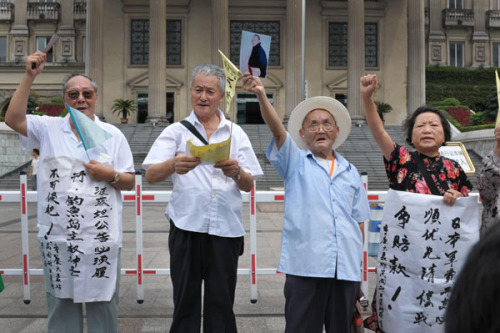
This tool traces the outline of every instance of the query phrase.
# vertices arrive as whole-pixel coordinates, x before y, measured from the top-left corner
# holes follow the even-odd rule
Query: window
[[[143,19],[139,20],[131,20],[131,64],[148,64],[149,38],[149,20]]]
[[[137,123],[143,123],[147,120],[148,112],[148,92],[139,92],[137,95]],[[175,105],[174,100],[174,93],[170,92],[166,92],[166,112],[165,116],[170,124],[174,122],[174,109]]]
[[[243,30],[271,36],[271,42],[268,66],[280,66],[280,49],[281,45],[280,38],[280,21],[230,21],[230,59],[237,67],[239,65],[241,38],[241,34]]]
[[[492,48],[492,66],[496,68],[500,67],[500,43],[493,43]]]
[[[265,123],[261,115],[258,99],[256,98],[255,94],[241,93],[237,93],[237,107],[236,124],[263,124]],[[268,93],[267,96],[271,104],[274,105],[273,94]]]
[[[329,41],[328,45],[329,51],[329,66],[334,67],[347,67],[348,40],[347,23],[343,23],[331,22],[329,25]]]
[[[377,47],[378,43],[377,24],[375,23],[365,23],[365,67],[378,67]]]
[[[464,42],[450,42],[449,49],[449,66],[456,67],[464,67]]]
[[[448,8],[451,9],[463,9],[463,0],[449,0],[448,3]]]
[[[328,67],[347,67],[348,55],[348,30],[346,22],[330,22],[328,34],[329,38],[328,45]],[[378,27],[377,23],[365,23],[365,67],[378,67]]]
[[[182,43],[181,36],[182,38],[181,31],[181,24],[182,24],[181,20],[167,20],[167,65],[182,65],[181,57]]]
[[[36,40],[37,45],[37,50],[44,50],[51,37],[50,36],[48,37],[37,37]],[[47,52],[47,56],[46,61],[48,63],[53,62],[53,48],[52,48]]]
[[[336,93],[335,95],[335,99],[336,99],[340,102],[345,106],[347,107],[347,94],[345,93]]]
[[[137,122],[140,123],[145,123],[148,113],[148,93],[138,93],[137,96]]]
[[[135,19],[131,21],[131,56],[130,61],[132,65],[146,65],[149,61],[149,19]],[[167,26],[166,36],[167,50],[166,61],[167,65],[182,65],[182,20],[167,20],[166,26]]]
[[[4,36],[0,36],[0,62],[5,62],[7,59],[7,38]]]

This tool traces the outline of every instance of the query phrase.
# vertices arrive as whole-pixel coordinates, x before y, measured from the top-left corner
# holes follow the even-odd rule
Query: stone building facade
[[[0,110],[4,110],[23,74],[26,56],[38,49],[42,49],[55,32],[61,37],[51,52],[45,72],[36,79],[33,89],[43,96],[59,94],[62,80],[69,72],[83,72],[94,78],[99,86],[98,115],[109,122],[119,123],[119,115],[111,113],[112,102],[117,98],[134,99],[140,108],[129,122],[169,122],[181,120],[190,113],[189,81],[192,68],[202,62],[222,63],[217,50],[223,51],[238,67],[241,30],[249,31],[272,36],[268,75],[264,83],[281,118],[286,120],[293,108],[302,98],[320,95],[332,96],[346,103],[354,121],[362,121],[363,115],[359,91],[359,78],[366,73],[377,73],[381,84],[375,98],[391,105],[395,109],[386,118],[386,124],[400,124],[408,113],[425,102],[425,65],[432,64],[473,67],[497,67],[500,55],[500,14],[498,0],[351,0],[347,1],[297,0],[39,0],[0,0]],[[228,115],[240,123],[255,123],[261,121],[255,97],[243,92],[240,83]]]

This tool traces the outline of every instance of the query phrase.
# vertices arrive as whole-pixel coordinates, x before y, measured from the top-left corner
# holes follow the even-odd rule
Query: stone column
[[[287,122],[291,113],[297,104],[301,102],[301,98],[302,86],[304,79],[302,76],[302,63],[301,59],[302,49],[302,0],[287,0],[286,19],[286,50],[284,55],[285,61],[286,78],[285,91],[285,117],[284,122]]]
[[[473,52],[472,67],[476,67],[485,66],[488,58],[489,50],[489,36],[486,30],[486,12],[489,7],[489,0],[473,0],[474,20],[474,32],[472,36]]]
[[[447,55],[446,38],[443,29],[443,12],[442,14],[443,9],[441,1],[429,1],[428,13],[429,25],[429,35],[428,39],[429,49],[428,47],[429,52],[428,56],[430,65],[446,65],[446,53]]]
[[[229,23],[228,4],[228,0],[212,0],[212,44],[211,59],[212,63],[217,65],[222,66],[222,59],[218,51],[220,49],[229,59]]]
[[[163,122],[167,122],[166,113],[166,0],[149,0],[149,7],[150,16],[149,27],[149,61],[148,65],[149,75],[148,102],[148,114],[147,121],[154,123],[159,121]]]
[[[87,45],[86,52],[85,74],[94,80],[98,86],[98,94],[101,98],[98,98],[95,113],[101,120],[104,120],[103,105],[104,95],[105,91],[103,83],[103,39],[102,22],[104,13],[103,12],[103,1],[99,0],[88,0],[87,3],[86,28],[86,41]]]
[[[10,49],[11,51],[10,56],[10,60],[23,63],[29,53],[28,45],[29,37],[29,32],[27,24],[27,4],[28,0],[16,0],[15,3],[14,14],[15,12],[14,24],[10,32],[10,41],[11,45]]]
[[[407,103],[408,107],[407,110],[408,114],[412,113],[416,108],[424,104],[426,99],[425,94],[425,36],[424,25],[425,21],[424,12],[424,2],[420,0],[408,0],[408,54],[408,68]]]
[[[347,107],[350,113],[352,120],[364,121],[364,111],[361,102],[361,96],[359,86],[359,82],[365,71],[365,39],[364,0],[348,0],[348,77],[347,100]]]
[[[58,62],[62,61],[69,62],[76,62],[75,49],[75,43],[76,33],[73,25],[74,9],[74,1],[63,1],[60,3],[61,7],[61,24],[57,30],[57,34],[59,35],[60,39],[58,43],[61,46],[59,50],[56,47],[54,54],[57,63]]]

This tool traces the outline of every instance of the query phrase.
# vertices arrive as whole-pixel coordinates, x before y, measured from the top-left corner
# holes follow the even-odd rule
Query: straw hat
[[[351,130],[351,119],[348,111],[344,105],[337,100],[331,97],[321,96],[317,96],[305,100],[298,104],[292,112],[288,124],[288,132],[299,148],[307,151],[308,148],[301,138],[299,132],[302,127],[303,121],[309,112],[316,109],[323,109],[331,113],[334,118],[339,129],[339,134],[333,145],[333,149],[338,148],[347,138]]]

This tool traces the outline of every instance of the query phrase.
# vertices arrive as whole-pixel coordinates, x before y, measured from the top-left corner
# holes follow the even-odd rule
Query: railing
[[[136,219],[136,268],[121,268],[121,275],[136,275],[136,298],[138,303],[142,304],[144,300],[144,275],[170,275],[170,268],[144,268],[143,263],[143,203],[167,203],[171,196],[171,191],[142,191],[142,177],[140,173],[136,173],[135,180],[135,191],[122,191],[123,202],[134,204]],[[43,268],[29,268],[28,210],[27,206],[28,202],[37,203],[37,191],[27,191],[27,174],[22,174],[20,178],[20,191],[0,191],[0,204],[20,202],[20,208],[22,243],[22,268],[0,268],[0,273],[6,275],[19,275],[23,277],[24,304],[29,304],[31,300],[30,289],[30,275],[43,276]],[[278,274],[276,267],[266,268],[257,268],[257,203],[284,203],[284,191],[255,191],[255,186],[250,193],[242,192],[242,200],[249,205],[250,229],[249,233],[250,243],[250,263],[249,268],[238,268],[238,275],[245,275],[250,277],[250,301],[255,304],[258,300],[257,275],[273,275]],[[363,262],[361,270],[363,294],[368,295],[368,273],[375,273],[375,267],[368,267],[368,223],[365,223],[365,237],[363,251]],[[368,199],[370,203],[384,203],[388,191],[368,191]],[[368,180],[367,176],[363,174],[362,179],[366,188]],[[479,198],[477,193],[470,195]]]
[[[14,4],[5,2],[1,2],[0,5],[0,21],[9,21],[9,22],[13,20]]]
[[[76,1],[74,3],[73,16],[74,14],[74,20],[79,20],[81,21],[86,20],[87,7],[87,3],[86,2]]]
[[[445,26],[474,26],[474,11],[471,9],[448,9],[443,9],[444,23]]]
[[[54,21],[58,22],[60,15],[60,4],[55,2],[53,3],[47,3],[29,2],[27,8],[27,20],[38,21]]]
[[[488,28],[500,28],[500,10],[490,10],[486,12],[486,23]]]

